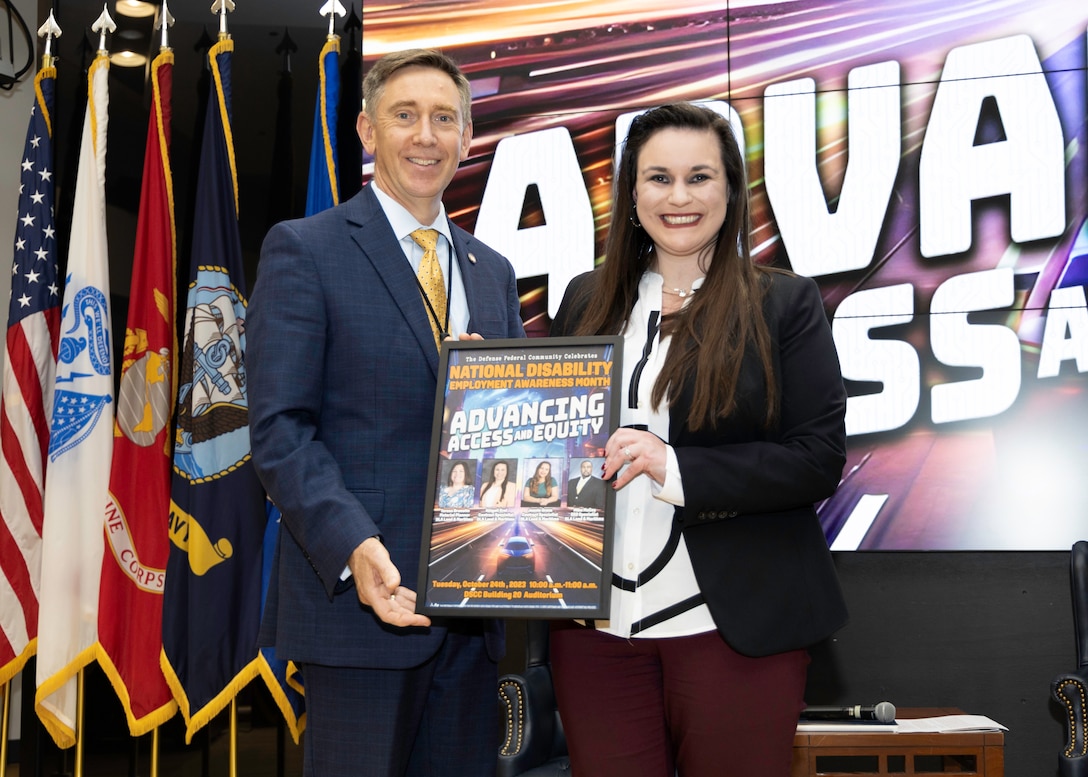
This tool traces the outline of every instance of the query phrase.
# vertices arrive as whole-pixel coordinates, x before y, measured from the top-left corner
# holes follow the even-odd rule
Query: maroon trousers
[[[734,652],[716,631],[687,637],[659,639],[622,639],[574,624],[553,624],[551,639],[551,658],[554,684],[574,773],[578,777],[746,777],[789,777],[794,735],[803,700],[809,655],[804,649],[754,659]]]

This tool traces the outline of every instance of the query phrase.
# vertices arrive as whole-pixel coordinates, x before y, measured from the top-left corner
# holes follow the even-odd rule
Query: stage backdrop
[[[819,508],[833,550],[1068,549],[1082,534],[1088,507],[1088,478],[1082,476],[1088,447],[1088,349],[1085,107],[1087,7],[1064,0],[926,0],[905,5],[897,0],[665,3],[655,0],[480,0],[365,9],[363,37],[364,70],[383,53],[411,46],[439,46],[461,63],[474,85],[474,142],[445,202],[454,219],[509,256],[517,269],[527,330],[543,336],[570,279],[599,261],[609,223],[613,158],[633,113],[673,100],[710,101],[742,130],[750,172],[755,256],[819,281],[848,385],[849,460],[838,493]]]

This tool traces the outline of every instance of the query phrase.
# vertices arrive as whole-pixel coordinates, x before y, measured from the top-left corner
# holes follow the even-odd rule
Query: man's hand
[[[356,547],[349,558],[348,565],[353,576],[358,597],[361,603],[371,608],[382,621],[398,627],[430,626],[430,618],[414,612],[417,597],[415,592],[400,585],[401,576],[381,541],[372,536]]]

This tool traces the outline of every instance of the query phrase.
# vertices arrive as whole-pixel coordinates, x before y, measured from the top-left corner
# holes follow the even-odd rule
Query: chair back
[[[526,669],[520,674],[508,674],[499,679],[499,696],[505,732],[498,759],[497,777],[570,777],[570,765],[566,753],[566,742],[554,695],[549,659],[549,622],[531,619],[526,625]]]
[[[1074,628],[1076,643],[1078,664],[1078,668],[1088,668],[1088,541],[1081,540],[1074,544],[1071,551],[1071,579]]]
[[[1075,639],[1077,652],[1078,668],[1059,675],[1051,682],[1051,696],[1064,707],[1067,739],[1058,759],[1058,777],[1088,777],[1088,541],[1079,541],[1072,546],[1070,558],[1070,575]]]

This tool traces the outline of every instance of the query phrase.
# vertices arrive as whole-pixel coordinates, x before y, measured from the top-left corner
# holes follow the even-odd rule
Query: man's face
[[[580,468],[581,473],[582,477],[589,477],[592,472],[592,466],[591,462],[587,461],[583,461]]]
[[[442,71],[424,66],[410,66],[397,71],[388,79],[377,106],[370,106],[358,117],[357,130],[365,150],[375,157],[374,179],[381,189],[415,216],[422,225],[431,224],[436,217],[443,192],[452,179],[460,162],[467,157],[472,135],[470,123],[466,125],[460,106],[460,96],[452,79]]]

